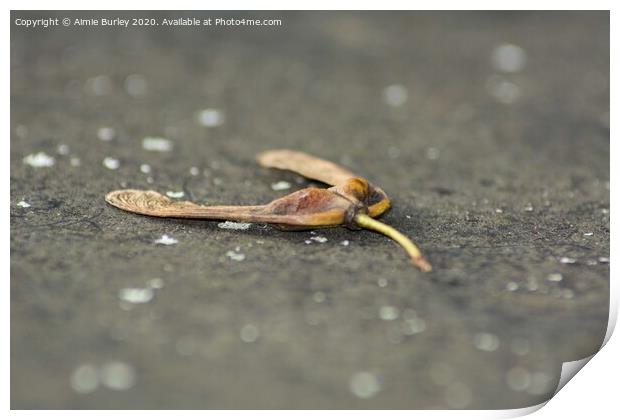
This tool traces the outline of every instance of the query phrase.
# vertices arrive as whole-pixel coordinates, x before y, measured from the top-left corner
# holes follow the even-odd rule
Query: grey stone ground
[[[13,25],[11,40],[11,405],[15,408],[513,408],[540,403],[554,390],[562,362],[584,357],[598,350],[606,329],[609,292],[609,19],[608,13],[269,13],[262,15],[284,20],[279,28],[56,28],[28,30]],[[209,203],[264,203],[282,194],[269,186],[284,179],[297,188],[309,184],[292,174],[259,168],[252,159],[259,150],[281,147],[299,149],[341,162],[383,187],[393,199],[393,209],[382,218],[417,240],[432,261],[436,271],[425,275],[412,268],[401,249],[381,235],[338,228],[320,231],[328,242],[306,244],[311,232],[283,232],[257,224],[244,231],[220,229],[216,222],[161,220],[128,214],[104,204],[104,193],[123,186],[185,192],[187,198]],[[122,288],[145,288],[153,277],[164,281],[149,302],[131,305],[118,299]],[[216,108],[226,115],[220,127],[203,127],[193,118],[196,110]],[[146,136],[165,137],[174,143],[170,152],[144,151],[141,141]],[[40,151],[56,158],[53,166],[39,169],[23,163],[26,156]],[[493,50],[510,42],[526,51],[526,63],[514,48],[494,65]],[[97,138],[100,127],[113,127],[117,135],[108,143]],[[143,14],[150,17],[215,16],[207,13]],[[165,233],[179,241],[172,246],[153,244]],[[101,165],[106,156],[120,160],[116,171]],[[226,257],[238,247],[243,262]],[[140,172],[140,164],[151,165],[151,175]],[[12,17],[32,17],[38,14],[15,12]]]

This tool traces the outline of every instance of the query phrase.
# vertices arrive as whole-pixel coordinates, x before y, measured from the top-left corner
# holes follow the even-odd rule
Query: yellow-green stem
[[[407,252],[411,257],[414,265],[424,272],[428,272],[432,270],[432,267],[429,261],[425,259],[420,250],[411,240],[392,227],[386,224],[372,218],[365,214],[358,213],[353,220],[361,227],[379,232],[389,237],[399,243]]]

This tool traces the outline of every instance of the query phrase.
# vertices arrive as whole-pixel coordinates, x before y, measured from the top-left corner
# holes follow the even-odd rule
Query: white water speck
[[[108,127],[100,127],[97,131],[97,136],[99,140],[103,141],[108,142],[114,139],[116,135],[116,132],[114,128]]]
[[[272,190],[278,191],[282,190],[286,190],[291,188],[291,184],[289,182],[285,181],[278,181],[280,182],[272,183],[271,186]]]
[[[166,194],[168,197],[173,198],[181,198],[185,196],[185,193],[182,191],[167,191]]]
[[[152,288],[124,288],[119,291],[119,298],[123,301],[134,304],[145,303],[151,301],[154,295]]]
[[[593,232],[587,232],[582,234],[584,235],[582,236],[586,236],[590,237],[588,236],[593,236]]]
[[[160,289],[164,287],[164,283],[162,279],[160,278],[153,278],[147,281],[148,288],[149,287],[152,289]]]
[[[146,95],[148,91],[148,84],[144,76],[137,74],[132,74],[127,77],[125,81],[125,89],[130,96],[136,97],[140,97]]]
[[[255,342],[259,338],[260,332],[258,328],[254,325],[250,324],[246,324],[241,328],[240,333],[240,337],[243,342],[247,343],[251,343]]]
[[[70,153],[70,149],[68,145],[64,144],[59,144],[57,147],[57,153],[61,155],[67,155]]]
[[[382,306],[379,310],[379,315],[380,319],[387,321],[389,321],[396,320],[399,316],[399,311],[396,307],[392,306]]]
[[[328,239],[326,237],[322,236],[314,236],[309,239],[311,240],[319,243],[323,243],[327,242]]]
[[[26,137],[28,133],[28,129],[27,126],[22,125],[18,125],[15,129],[15,134],[20,138],[24,138]]]
[[[31,205],[23,200],[19,202],[16,205],[19,207],[26,208],[31,207]]]
[[[518,290],[519,287],[517,283],[512,281],[508,283],[507,282],[506,289],[509,291],[514,291]]]
[[[172,150],[173,146],[172,142],[166,138],[158,137],[145,137],[142,141],[142,146],[144,150],[150,151],[167,152]]]
[[[402,85],[398,84],[394,84],[386,87],[383,92],[383,98],[386,104],[394,107],[398,107],[403,105],[407,102],[408,98],[408,92],[406,87]]]
[[[531,212],[534,210],[533,206],[531,204],[527,204],[524,208],[523,207],[524,211]]]
[[[200,172],[199,168],[195,167],[191,167],[189,170],[189,173],[193,176],[197,176],[201,173]]]
[[[563,277],[561,273],[552,273],[547,276],[547,280],[553,282],[559,282],[563,280]]]
[[[219,126],[223,124],[225,118],[223,112],[217,109],[212,108],[208,108],[196,112],[196,119],[198,123],[202,126],[209,127],[215,127]]]
[[[245,260],[245,254],[234,251],[227,251],[226,256],[232,260],[233,261],[235,261],[240,262]]]
[[[313,300],[317,303],[321,303],[325,301],[326,299],[326,295],[325,293],[321,291],[318,291],[313,294]]]
[[[379,278],[377,282],[378,286],[382,288],[387,287],[388,283],[388,280],[384,278]]]
[[[440,152],[438,148],[433,147],[429,147],[426,151],[426,155],[427,159],[432,160],[437,160],[440,156]]]
[[[609,263],[610,261],[610,259],[606,257],[599,257],[598,260],[599,262],[604,263]]]
[[[310,244],[313,242],[310,240],[305,240],[304,243],[306,244]]]
[[[520,72],[525,67],[527,59],[526,53],[524,49],[514,44],[502,44],[495,48],[492,55],[492,62],[493,66],[496,70],[508,73],[513,73]]]
[[[141,164],[140,167],[140,171],[145,174],[147,174],[151,173],[151,166],[147,164]]]
[[[497,208],[496,207],[495,212],[499,214],[503,213],[503,210],[499,208]]]
[[[129,389],[133,387],[135,383],[135,373],[134,368],[126,363],[117,361],[113,361],[103,365],[100,372],[101,381],[103,385],[111,389],[120,391]]]
[[[70,165],[76,167],[81,165],[81,161],[80,158],[76,157],[71,157],[70,160]]]
[[[162,237],[154,241],[155,244],[170,245],[177,244],[178,242],[179,241],[165,234],[161,236]]]
[[[343,240],[341,243],[341,245],[346,246],[344,247],[349,246],[350,242],[347,240]]]
[[[114,170],[118,169],[120,166],[120,162],[118,159],[111,157],[107,157],[102,161],[103,166],[107,168],[107,169]]]
[[[218,227],[223,229],[242,230],[248,230],[251,225],[251,223],[247,223],[228,221],[224,221],[226,222],[222,222],[218,223]]]
[[[99,75],[94,77],[87,80],[86,85],[88,89],[97,96],[101,96],[106,95],[110,93],[112,89],[112,81],[110,77],[106,75]]]
[[[576,261],[576,259],[568,257],[561,257],[559,260],[560,263],[565,264],[574,264]]]
[[[529,372],[525,369],[521,367],[513,367],[507,372],[506,379],[507,384],[512,390],[517,391],[525,391],[529,387],[531,380],[531,376]]]
[[[415,317],[410,319],[405,320],[402,330],[403,334],[408,335],[412,335],[420,333],[426,330],[426,322],[423,318]]]
[[[70,379],[70,384],[75,393],[84,394],[91,393],[97,389],[99,385],[99,374],[97,368],[90,364],[84,364],[77,367],[73,372]]]
[[[351,393],[357,397],[363,399],[371,398],[381,391],[381,385],[375,374],[365,371],[360,371],[352,375],[349,381],[349,388]]]
[[[508,105],[517,101],[521,95],[520,88],[512,82],[504,79],[500,76],[494,75],[487,82],[486,87],[489,93],[499,102]]]
[[[35,154],[31,154],[25,157],[23,160],[24,163],[33,167],[52,167],[55,163],[55,157],[50,156],[43,152],[40,152]]]
[[[485,333],[479,333],[474,336],[474,344],[477,349],[490,352],[497,350],[499,346],[499,339],[496,335],[489,333],[483,332]]]

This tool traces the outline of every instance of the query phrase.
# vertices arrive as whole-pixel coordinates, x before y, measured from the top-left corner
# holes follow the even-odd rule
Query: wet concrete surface
[[[555,389],[562,362],[582,358],[599,349],[607,327],[609,289],[609,13],[264,13],[256,16],[282,19],[282,27],[70,28],[26,29],[12,24],[11,43],[11,408],[518,408],[544,402]],[[312,183],[290,173],[259,168],[253,156],[264,149],[293,148],[339,162],[383,187],[393,200],[393,209],[381,218],[416,240],[435,266],[431,274],[417,272],[396,244],[376,233],[335,228],[312,232],[284,232],[256,223],[246,230],[225,230],[216,222],[155,219],[126,213],[105,204],[104,193],[124,187],[179,192],[197,202],[215,204],[259,204]],[[173,149],[163,152],[143,149],[144,137],[168,138]],[[243,13],[179,13],[140,13],[153,18],[188,16],[250,16]],[[37,164],[54,157],[52,167],[33,167],[23,159],[41,151]],[[69,15],[13,11],[12,19]],[[164,234],[179,241],[168,246],[154,243]],[[290,190],[273,191],[271,183],[289,181]],[[327,242],[304,242],[320,234]]]

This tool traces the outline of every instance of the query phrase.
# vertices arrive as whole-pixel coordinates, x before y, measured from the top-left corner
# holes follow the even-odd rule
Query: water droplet
[[[59,144],[57,147],[57,153],[61,155],[67,155],[70,153],[70,149],[68,145],[64,144]]]
[[[495,48],[492,55],[492,62],[493,66],[496,70],[508,73],[513,73],[520,72],[525,66],[527,59],[525,50],[516,45],[510,44],[502,44]]]
[[[241,328],[240,333],[240,337],[243,342],[248,343],[252,343],[256,341],[259,337],[260,335],[259,329],[254,325],[250,324],[246,324]]]
[[[251,224],[252,223],[246,223],[229,221],[225,221],[225,222],[218,223],[218,227],[223,229],[240,230],[246,230],[250,228]]]
[[[271,186],[272,190],[278,191],[282,190],[286,190],[291,188],[291,184],[289,182],[285,181],[278,181],[280,182],[272,183]]]
[[[151,173],[151,166],[147,164],[141,164],[140,167],[140,171],[145,174]]]
[[[106,95],[110,93],[112,89],[112,81],[109,76],[105,75],[98,75],[98,76],[88,79],[86,83],[86,86],[89,91],[98,96],[102,96]]]
[[[166,194],[168,197],[173,198],[180,198],[184,197],[185,193],[182,191],[167,191]]]
[[[531,212],[534,210],[533,206],[530,204],[526,204],[528,205],[524,206],[524,211]]]
[[[379,278],[377,281],[378,286],[384,288],[382,287],[386,287],[388,284],[388,280],[384,278]]]
[[[245,254],[233,251],[227,251],[226,256],[232,260],[235,261],[240,262],[245,260]]]
[[[120,162],[118,159],[111,157],[107,157],[102,161],[103,166],[107,168],[107,169],[114,170],[118,169],[120,166]]]
[[[430,160],[437,160],[440,156],[440,152],[438,148],[433,147],[429,147],[426,151],[426,157]]]
[[[563,280],[563,275],[560,273],[552,273],[547,276],[547,280],[553,282],[559,282]]]
[[[99,376],[97,368],[95,366],[88,364],[84,364],[77,367],[72,374],[70,379],[71,387],[76,393],[83,394],[91,393],[97,389],[99,385]]]
[[[167,152],[172,150],[173,146],[172,142],[166,138],[158,137],[145,137],[142,141],[142,146],[144,150],[150,151]]]
[[[16,204],[18,207],[27,208],[32,206],[28,203],[22,200],[23,201],[21,201]]]
[[[372,398],[374,396],[381,390],[381,385],[377,377],[372,372],[361,371],[352,375],[349,381],[349,387],[352,394],[359,398],[364,399]]]
[[[152,288],[124,288],[119,291],[119,298],[124,301],[130,303],[135,304],[146,303],[152,300],[154,294]]]
[[[26,137],[28,133],[28,129],[27,126],[22,125],[18,125],[15,129],[15,134],[20,138],[24,138]]]
[[[383,92],[383,98],[386,104],[394,107],[398,107],[403,105],[407,102],[408,98],[408,93],[407,88],[402,85],[398,84],[394,84],[386,87]]]
[[[559,259],[560,263],[565,264],[574,264],[576,261],[576,259],[568,257],[562,257]]]
[[[135,373],[133,367],[123,362],[114,361],[105,364],[101,369],[101,382],[107,387],[114,390],[126,390],[131,388],[135,383]]]
[[[598,260],[599,262],[604,263],[609,263],[610,261],[610,259],[606,257],[599,257]]]
[[[130,96],[136,97],[140,97],[146,95],[148,91],[148,84],[144,76],[137,74],[133,74],[128,76],[125,80],[125,89]]]
[[[43,152],[40,152],[35,154],[31,154],[25,157],[23,160],[24,163],[33,167],[52,167],[55,163],[55,157],[50,156]]]
[[[309,239],[311,240],[319,243],[323,243],[327,242],[328,239],[326,237],[320,236],[314,236]]]
[[[499,346],[499,339],[496,335],[489,333],[479,333],[474,336],[474,344],[477,349],[491,352],[496,350]]]
[[[161,236],[162,237],[154,241],[155,244],[170,245],[177,244],[178,242],[179,241],[165,234]]]
[[[341,243],[341,245],[346,246],[344,247],[349,246],[350,242],[347,240],[343,240]]]
[[[553,376],[544,372],[535,372],[530,377],[531,381],[526,391],[530,394],[537,395],[541,395],[546,394],[552,392],[555,385]]]
[[[196,119],[199,125],[206,127],[215,127],[219,126],[223,124],[225,118],[223,112],[217,109],[208,108],[198,111],[196,114]]]
[[[189,173],[193,176],[197,176],[201,173],[200,172],[199,168],[195,167],[191,167],[189,170]]]
[[[509,291],[514,291],[518,290],[518,286],[519,287],[517,283],[512,281],[508,283],[507,282],[506,289]]]
[[[321,291],[316,291],[313,296],[313,300],[317,303],[321,303],[325,301],[326,299],[326,295],[325,293]]]
[[[420,318],[414,318],[406,320],[403,326],[402,330],[405,335],[412,335],[420,333],[426,331],[426,321]]]
[[[71,166],[72,166],[76,167],[81,165],[81,161],[80,158],[76,157],[72,157],[71,156],[70,161]]]
[[[587,233],[583,233],[583,236],[593,236],[593,232],[585,232]]]
[[[517,101],[521,95],[519,87],[517,85],[498,76],[492,76],[487,82],[486,86],[488,91],[498,102],[509,105]]]
[[[164,287],[164,283],[162,279],[160,278],[151,278],[147,283],[148,287],[149,287],[153,289],[160,289]]]
[[[399,311],[396,307],[392,306],[382,306],[379,311],[379,315],[380,319],[387,321],[389,321],[396,320],[399,316]]]
[[[100,127],[97,132],[97,136],[99,140],[107,142],[112,140],[116,137],[116,132],[114,128],[108,127]]]
[[[506,381],[509,387],[510,388],[515,391],[524,391],[530,386],[531,378],[530,372],[521,367],[512,367],[507,373],[506,377]]]

